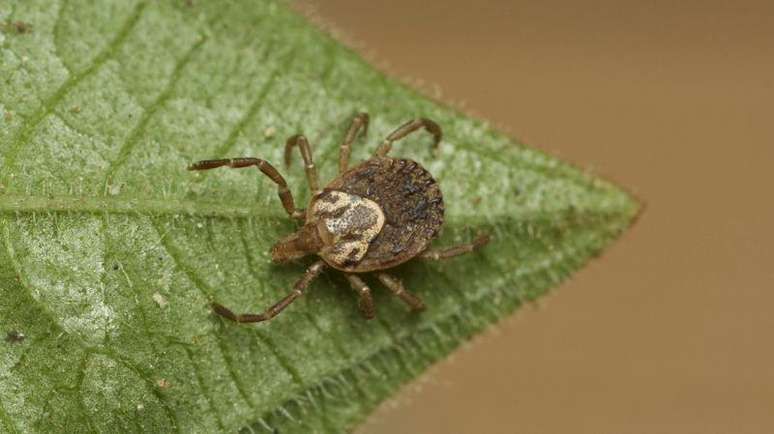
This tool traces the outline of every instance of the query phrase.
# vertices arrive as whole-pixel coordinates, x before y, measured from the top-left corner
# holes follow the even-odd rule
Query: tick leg
[[[423,128],[432,134],[434,138],[434,141],[432,146],[434,153],[438,151],[440,142],[442,137],[442,132],[440,126],[433,121],[425,118],[418,118],[407,122],[399,127],[385,138],[375,151],[375,155],[378,157],[385,157],[391,149],[393,142],[405,137],[409,134]]]
[[[245,313],[236,315],[233,311],[218,303],[212,302],[211,307],[216,313],[230,320],[240,323],[251,323],[269,320],[281,312],[297,298],[302,295],[306,288],[320,273],[325,267],[324,261],[317,261],[308,268],[304,274],[294,285],[290,293],[263,312],[259,314]]]
[[[425,305],[421,299],[410,292],[406,291],[401,281],[397,278],[386,273],[376,273],[377,277],[381,282],[414,311],[425,310]]]
[[[356,114],[352,120],[345,137],[340,146],[339,159],[339,174],[345,172],[348,168],[351,149],[351,145],[356,138],[360,130],[362,129],[362,135],[366,135],[368,128],[370,118],[368,114],[362,112]]]
[[[353,289],[358,292],[359,296],[358,306],[361,313],[365,319],[371,319],[375,317],[375,312],[373,300],[370,289],[361,278],[353,274],[347,274],[345,275]]]
[[[319,190],[318,174],[314,163],[310,146],[308,141],[304,135],[293,135],[286,141],[284,157],[284,161],[286,168],[290,165],[292,154],[292,150],[294,146],[298,146],[303,159],[305,172],[308,184],[312,194],[317,193]]]
[[[471,252],[487,244],[490,240],[490,236],[487,234],[479,234],[472,242],[446,248],[442,249],[430,249],[420,254],[418,257],[423,259],[436,260],[445,259]]]
[[[188,170],[207,170],[224,166],[232,168],[241,168],[245,167],[256,166],[278,186],[278,195],[286,212],[292,217],[298,219],[303,219],[305,215],[304,210],[295,208],[294,200],[285,180],[279,172],[269,163],[263,159],[255,158],[235,158],[231,159],[205,160],[194,163],[188,167]]]

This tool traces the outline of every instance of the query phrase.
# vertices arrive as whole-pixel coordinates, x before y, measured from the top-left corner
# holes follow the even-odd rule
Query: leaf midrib
[[[194,199],[155,198],[123,196],[43,196],[10,194],[0,195],[0,214],[39,213],[104,214],[120,214],[150,216],[175,215],[194,217],[209,217],[231,219],[272,218],[287,220],[279,210],[271,210],[257,203],[251,206],[245,205],[230,205],[219,202],[213,202]],[[469,224],[475,222],[494,222],[500,219],[508,220],[514,218],[508,214],[457,214],[448,217],[445,226],[457,224]],[[625,205],[604,210],[584,210],[576,211],[576,215],[590,215],[615,219],[627,216],[630,212]],[[518,220],[522,222],[556,217],[556,212],[534,212],[519,213]]]
[[[42,196],[10,194],[0,195],[0,213],[62,212],[73,213],[96,214],[108,213],[113,214],[164,215],[184,215],[229,218],[241,218],[278,216],[278,213],[271,212],[262,207],[254,206],[242,206],[188,199],[183,200],[170,198],[159,199],[151,198],[95,196]]]

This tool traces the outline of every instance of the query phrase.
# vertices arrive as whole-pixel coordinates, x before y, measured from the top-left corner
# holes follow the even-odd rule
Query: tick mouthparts
[[[304,224],[298,231],[287,236],[276,242],[271,248],[270,253],[273,261],[283,263],[311,254],[318,252],[323,246],[322,240],[320,238],[315,224]]]

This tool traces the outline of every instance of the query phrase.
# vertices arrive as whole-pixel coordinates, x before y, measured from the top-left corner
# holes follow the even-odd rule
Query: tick
[[[441,128],[433,121],[423,118],[414,119],[398,127],[380,143],[372,157],[352,168],[348,168],[351,146],[360,132],[367,133],[369,114],[359,113],[353,119],[340,146],[338,175],[321,189],[309,142],[303,135],[294,135],[286,141],[284,158],[286,167],[290,164],[293,148],[297,146],[303,159],[307,181],[312,194],[307,209],[296,208],[293,197],[283,176],[267,161],[257,158],[237,158],[199,161],[189,166],[188,170],[206,170],[224,166],[232,168],[256,167],[277,185],[279,198],[287,214],[303,223],[296,232],[276,242],[271,249],[272,261],[283,263],[309,255],[316,255],[320,258],[309,267],[287,295],[262,313],[237,313],[218,303],[212,303],[213,311],[226,318],[239,323],[261,322],[273,318],[304,293],[309,284],[326,268],[333,268],[342,272],[358,295],[359,310],[366,319],[374,318],[374,305],[370,289],[360,276],[371,273],[414,312],[425,308],[422,300],[405,289],[401,281],[384,271],[412,259],[441,260],[470,252],[486,244],[490,238],[483,233],[471,242],[442,249],[431,249],[430,243],[438,234],[444,220],[444,203],[439,185],[429,172],[415,161],[387,156],[394,142],[423,128],[434,137],[433,147],[437,149],[442,137]]]

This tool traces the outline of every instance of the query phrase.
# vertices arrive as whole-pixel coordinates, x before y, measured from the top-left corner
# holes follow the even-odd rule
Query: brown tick
[[[321,258],[310,266],[288,294],[261,314],[237,314],[219,303],[211,303],[214,311],[225,318],[242,323],[265,321],[272,318],[301,296],[308,285],[328,266],[343,272],[353,288],[359,295],[359,309],[366,319],[374,318],[374,308],[370,289],[360,277],[362,273],[373,272],[382,283],[413,310],[425,309],[422,300],[406,290],[400,280],[383,271],[415,258],[440,260],[470,252],[488,243],[488,235],[479,235],[473,242],[438,250],[430,249],[430,242],[438,233],[443,223],[444,205],[440,188],[430,173],[414,160],[387,157],[393,142],[423,128],[434,136],[433,148],[438,148],[442,135],[440,127],[429,119],[419,118],[407,122],[388,135],[377,148],[373,157],[350,169],[348,165],[351,146],[360,131],[367,132],[369,117],[366,113],[359,113],[354,118],[340,147],[338,176],[320,189],[309,143],[303,135],[294,135],[287,140],[285,148],[285,164],[289,166],[293,147],[298,146],[305,165],[305,173],[312,195],[306,210],[295,208],[293,197],[283,177],[270,163],[258,158],[240,158],[199,161],[190,166],[188,170],[204,170],[225,166],[236,168],[255,166],[278,186],[278,194],[285,211],[293,218],[303,221],[303,226],[294,233],[278,241],[271,249],[272,261],[284,263],[313,253]]]

